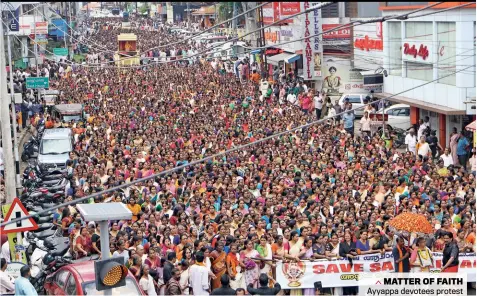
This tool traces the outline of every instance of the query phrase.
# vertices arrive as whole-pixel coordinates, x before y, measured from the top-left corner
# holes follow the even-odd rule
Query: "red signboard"
[[[355,47],[365,51],[375,50],[382,51],[383,49],[383,44],[382,40],[374,39],[370,39],[368,35],[364,35],[366,36],[363,38],[359,38],[355,39],[354,44]]]
[[[279,3],[277,2],[272,2],[274,3],[269,3],[263,6],[263,22],[266,26],[267,25],[271,24],[279,20],[280,11],[279,8]]]
[[[296,14],[300,12],[300,2],[279,2],[279,11],[280,19]],[[293,23],[293,17],[289,19],[285,20],[280,23]]]
[[[348,27],[341,28],[337,30],[326,33],[325,31],[331,30],[339,26],[342,26],[342,24],[324,24],[322,25],[323,33],[323,39],[347,39],[351,38],[351,29]]]
[[[410,46],[409,43],[404,43],[404,54],[407,55],[411,55],[415,58],[418,56],[422,57],[423,60],[426,60],[429,55],[429,51],[425,45],[421,44],[419,48],[416,48],[416,45],[414,45]]]

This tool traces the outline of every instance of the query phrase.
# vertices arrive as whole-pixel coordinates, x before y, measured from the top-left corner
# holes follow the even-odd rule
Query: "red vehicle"
[[[103,291],[97,291],[95,283],[94,261],[87,261],[85,262],[77,263],[64,266],[54,273],[47,277],[44,287],[47,295],[103,295]],[[145,295],[130,271],[126,278],[126,285],[124,286],[112,289],[112,295],[128,296]]]

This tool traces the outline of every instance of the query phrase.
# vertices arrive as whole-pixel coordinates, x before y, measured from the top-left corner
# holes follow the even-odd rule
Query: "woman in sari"
[[[457,128],[454,127],[450,139],[450,144],[451,154],[453,159],[453,163],[458,165],[459,161],[457,154],[457,145],[460,135],[457,131]]]
[[[325,253],[327,257],[336,258],[340,257],[339,256],[339,247],[340,245],[338,236],[335,232],[331,232],[331,240],[326,246],[326,253]],[[334,288],[334,295],[343,295],[343,288],[341,287],[338,287]]]
[[[313,242],[313,238],[307,237],[304,241],[304,245],[301,250],[299,254],[299,258],[302,259],[306,259],[312,261],[313,261],[313,250],[312,246]],[[307,288],[303,289],[303,295],[307,296],[311,296],[315,295],[315,289],[313,288]]]
[[[253,248],[254,244],[250,239],[245,242],[246,249],[242,251],[240,257],[240,261],[245,267],[245,275],[244,273],[245,281],[245,285],[253,284],[254,288],[257,288],[257,280],[259,276],[259,269],[258,264],[259,260],[255,260],[251,258],[257,258],[260,254]]]
[[[260,244],[257,246],[257,250],[260,255],[261,258],[266,260],[260,262],[260,274],[264,273],[268,275],[272,278],[273,278],[273,272],[272,268],[274,267],[273,260],[272,262],[273,256],[272,249],[270,245],[267,241],[266,235],[262,235],[260,239]]]
[[[226,259],[227,270],[231,280],[230,283],[230,287],[235,290],[241,288],[246,289],[246,288],[242,271],[245,269],[245,265],[240,261],[240,255],[236,252],[238,252],[238,246],[233,242],[230,246],[230,251]]]
[[[411,272],[418,272],[416,273],[425,272],[430,272],[430,268],[434,266],[434,263],[431,250],[426,246],[426,242],[425,238],[421,237],[417,239],[416,246],[418,247],[413,250],[410,258]]]
[[[226,273],[227,269],[226,262],[226,258],[227,254],[226,253],[223,249],[224,248],[224,244],[222,241],[218,241],[216,245],[216,249],[212,252],[211,251],[210,256],[212,260],[212,264],[211,269],[216,277],[212,279],[212,290],[216,289],[221,287],[221,283],[220,280],[222,275]]]
[[[289,245],[290,243],[289,255],[295,258],[296,261],[299,261],[299,257],[304,241],[303,237],[300,237],[296,231],[292,231],[290,235],[290,240]],[[293,289],[290,291],[290,295],[296,295],[294,296],[302,295],[302,289]]]

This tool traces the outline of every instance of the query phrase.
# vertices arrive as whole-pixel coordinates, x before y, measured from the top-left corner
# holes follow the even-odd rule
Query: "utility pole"
[[[0,79],[0,118],[2,135],[3,151],[4,156],[5,190],[6,203],[11,204],[16,196],[15,186],[14,163],[12,140],[10,127],[11,127],[10,121],[9,106],[10,99],[9,99],[7,91],[7,78],[5,56],[2,52],[0,55]],[[0,28],[0,49],[4,50],[4,39],[3,24]]]
[[[16,180],[16,190],[17,196],[20,196],[22,185],[21,187],[20,170],[19,155],[18,150],[19,142],[18,144],[17,129],[16,113],[15,106],[15,97],[13,79],[13,69],[11,49],[10,32],[9,26],[8,28],[7,41],[10,70],[9,72],[10,76],[10,83],[11,105],[11,113],[13,133],[14,141],[13,139],[14,149],[15,164]]]
[[[237,14],[237,6],[236,2],[233,2],[233,17],[234,19],[232,21],[232,28],[234,31],[234,33],[236,33],[237,27],[237,18],[235,18]]]
[[[259,35],[259,42],[261,47],[262,47],[266,46],[265,35],[263,17],[263,7],[262,5],[259,9],[258,13],[259,15],[259,20],[261,28]],[[268,74],[269,72],[266,54],[265,55],[266,50],[263,50],[264,69],[263,73],[265,73],[265,74],[264,78],[268,78]]]
[[[36,8],[35,7],[34,14],[34,52],[35,56],[36,70],[36,76],[39,77],[38,61],[37,44],[37,34],[36,30],[37,24],[36,14],[37,14]]]

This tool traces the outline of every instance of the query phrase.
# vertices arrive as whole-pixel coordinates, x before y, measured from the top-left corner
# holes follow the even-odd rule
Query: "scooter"
[[[24,161],[26,161],[31,158],[38,158],[39,148],[40,143],[39,142],[35,137],[31,137],[28,142],[26,142],[23,146],[23,151],[21,156],[21,160]]]
[[[38,273],[36,277],[31,277],[30,280],[31,283],[39,295],[45,295],[45,290],[44,286],[47,276],[53,273],[63,266],[73,263],[70,259],[58,256],[54,257],[48,254],[42,259],[43,267]]]

